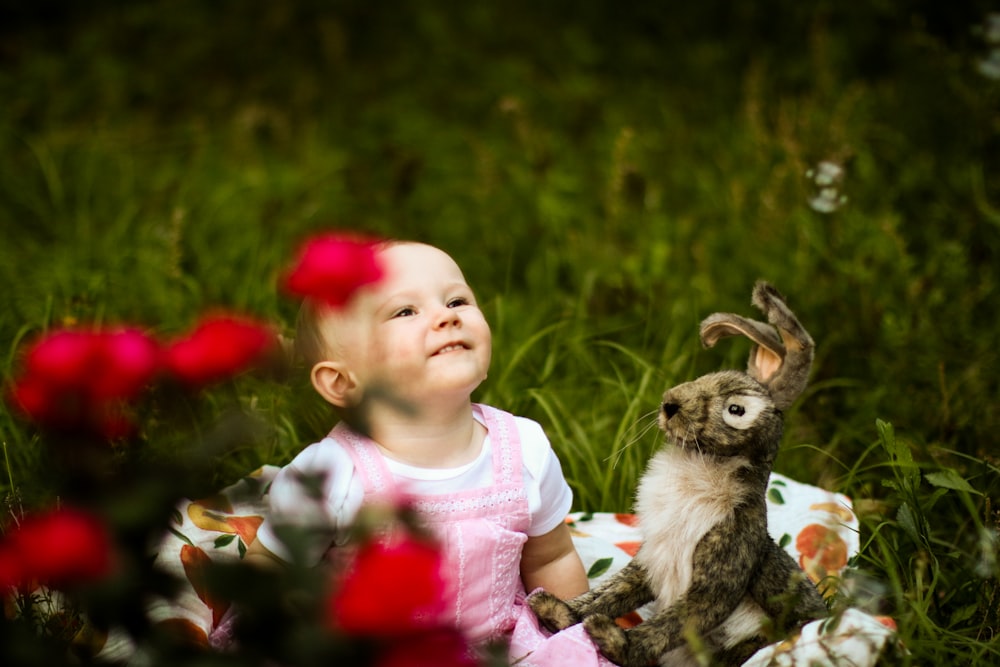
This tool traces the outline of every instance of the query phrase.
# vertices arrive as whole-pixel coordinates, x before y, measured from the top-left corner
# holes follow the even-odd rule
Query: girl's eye
[[[458,297],[453,299],[448,302],[448,307],[454,308],[470,304],[469,303],[469,300],[464,297]]]
[[[411,307],[405,307],[398,310],[393,314],[393,318],[404,317],[408,317],[412,316],[416,314],[416,310]]]

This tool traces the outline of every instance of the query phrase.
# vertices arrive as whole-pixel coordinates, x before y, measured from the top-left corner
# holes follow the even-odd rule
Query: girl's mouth
[[[458,343],[450,344],[442,348],[436,352],[434,356],[454,351],[467,349],[465,345]]]

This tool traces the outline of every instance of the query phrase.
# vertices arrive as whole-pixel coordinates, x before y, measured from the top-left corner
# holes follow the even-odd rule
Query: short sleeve
[[[263,546],[283,559],[290,560],[292,554],[278,536],[281,525],[308,529],[309,542],[306,546],[307,562],[317,563],[332,541],[339,526],[350,525],[363,501],[364,489],[356,475],[351,457],[343,447],[330,437],[307,447],[277,473],[269,491],[269,511],[256,536]]]
[[[564,521],[571,508],[573,498],[572,492],[563,475],[560,463],[549,441],[542,428],[537,422],[521,417],[515,418],[520,437],[525,476],[525,484],[531,521],[527,533],[529,537],[536,537],[548,533]]]

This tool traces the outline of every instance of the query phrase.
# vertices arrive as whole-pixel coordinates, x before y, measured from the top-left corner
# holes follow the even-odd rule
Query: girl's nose
[[[461,320],[458,312],[454,309],[445,307],[438,316],[437,325],[440,328],[446,328],[450,326],[460,326]]]

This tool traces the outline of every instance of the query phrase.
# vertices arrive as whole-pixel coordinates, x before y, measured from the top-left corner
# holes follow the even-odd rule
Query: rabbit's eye
[[[744,430],[750,428],[755,422],[760,414],[766,409],[768,402],[763,398],[756,396],[737,395],[729,398],[724,407],[722,416],[727,425],[738,430]]]

